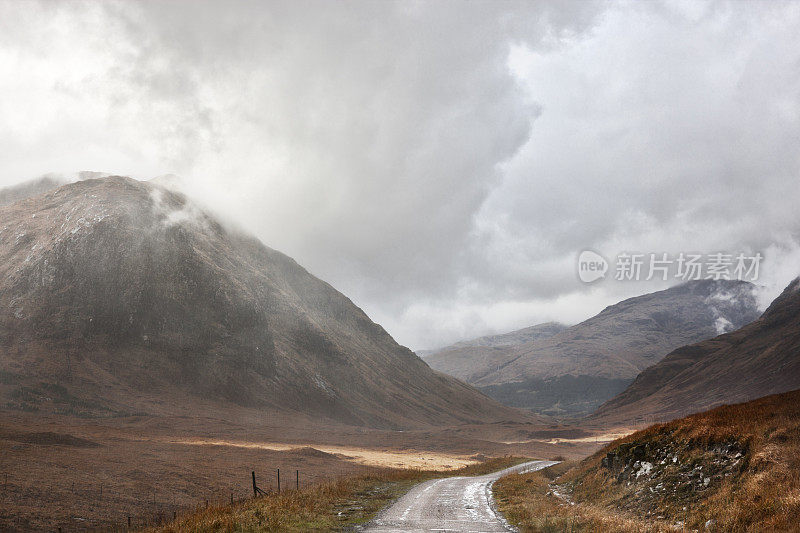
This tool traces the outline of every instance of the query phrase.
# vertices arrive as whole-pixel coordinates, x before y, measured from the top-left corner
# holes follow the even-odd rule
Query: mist
[[[0,187],[55,172],[69,177],[86,170],[148,179],[169,173],[181,177],[173,183],[208,208],[259,237],[347,295],[402,343],[416,349],[553,320],[573,324],[624,298],[665,287],[679,280],[581,283],[576,274],[576,258],[582,250],[595,250],[610,260],[619,253],[739,252],[764,255],[759,281],[765,306],[798,272],[800,228],[795,206],[800,190],[800,7],[797,3],[693,2],[606,3],[446,2],[94,3],[0,2]]]

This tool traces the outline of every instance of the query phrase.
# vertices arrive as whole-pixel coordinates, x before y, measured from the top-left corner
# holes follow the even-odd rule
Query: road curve
[[[363,529],[368,532],[426,532],[430,531],[447,532],[505,532],[514,530],[494,508],[491,497],[491,486],[494,481],[510,473],[536,471],[558,463],[555,461],[532,461],[486,475],[473,477],[452,477],[429,481],[417,485],[392,505],[383,511]]]

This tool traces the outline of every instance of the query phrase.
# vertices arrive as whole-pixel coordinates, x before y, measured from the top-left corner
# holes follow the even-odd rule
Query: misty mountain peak
[[[729,280],[700,280],[687,282],[664,290],[630,298],[608,307],[598,314],[580,323],[552,334],[505,346],[454,346],[425,357],[432,367],[462,378],[505,403],[549,414],[586,414],[630,384],[639,373],[678,347],[737,329],[759,317],[755,286],[748,282]]]
[[[0,368],[20,386],[52,382],[91,396],[101,411],[113,412],[134,407],[150,409],[167,390],[176,410],[189,409],[194,395],[261,409],[294,410],[351,422],[392,426],[452,420],[475,420],[485,416],[518,416],[461,383],[436,373],[371,320],[345,296],[307,272],[292,259],[239,232],[229,230],[181,194],[152,183],[116,176],[74,182],[1,208],[3,225],[0,229],[0,345],[3,355]]]

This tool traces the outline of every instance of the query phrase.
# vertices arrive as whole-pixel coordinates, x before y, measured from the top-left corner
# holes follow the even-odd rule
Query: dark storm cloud
[[[347,294],[400,340],[415,347],[440,344],[460,337],[552,319],[577,320],[645,287],[607,283],[589,287],[576,282],[574,259],[586,247],[612,255],[626,248],[648,252],[722,248],[771,250],[773,258],[796,258],[798,171],[799,19],[797,3],[771,3],[295,2],[0,3],[0,142],[7,154],[0,165],[0,184],[54,171],[101,170],[145,178],[168,172],[183,175],[187,190],[213,209],[240,223]],[[777,287],[795,266],[786,260],[769,271]]]

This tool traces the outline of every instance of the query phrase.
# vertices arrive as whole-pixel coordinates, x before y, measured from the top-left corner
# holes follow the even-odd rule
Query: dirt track
[[[368,532],[405,532],[428,531],[477,532],[503,532],[512,530],[503,518],[496,513],[492,505],[490,491],[492,483],[504,475],[515,472],[525,472],[539,470],[557,463],[553,461],[533,461],[490,474],[474,477],[454,477],[428,481],[415,487],[365,527]]]

